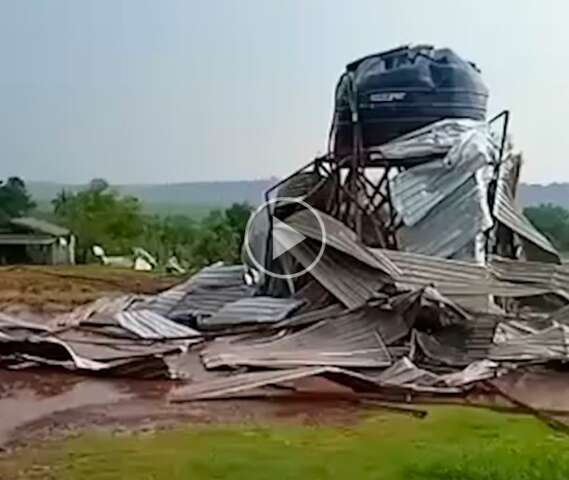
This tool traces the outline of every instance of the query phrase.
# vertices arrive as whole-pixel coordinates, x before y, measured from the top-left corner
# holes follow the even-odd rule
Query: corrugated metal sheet
[[[489,292],[489,275],[485,268],[473,263],[454,260],[449,260],[405,252],[384,250],[385,254],[398,266],[403,273],[403,281],[398,285],[404,289],[417,289],[432,285],[442,294],[450,298],[464,308],[476,311],[487,311],[490,305]]]
[[[373,297],[378,290],[391,280],[383,272],[369,266],[335,249],[325,249],[323,256],[310,270],[311,275],[336,298],[349,308],[357,308]],[[319,250],[319,246],[307,240],[287,252],[292,255],[306,268],[311,266]]]
[[[69,235],[71,232],[66,228],[51,223],[43,220],[30,217],[22,217],[18,218],[14,218],[10,220],[10,223],[14,225],[30,229],[30,230],[38,232],[57,237],[63,237]]]
[[[37,245],[41,246],[46,245],[51,245],[57,241],[57,237],[46,237],[37,235],[13,234],[0,234],[0,245]]]
[[[224,344],[204,350],[202,357],[207,368],[214,368],[222,366],[260,366],[282,368],[289,368],[297,366],[330,365],[342,367],[377,368],[391,365],[391,358],[379,334],[379,326],[380,320],[364,311],[344,314],[344,316],[321,322],[294,333],[274,338],[270,341]]]
[[[125,310],[139,302],[144,302],[145,298],[138,295],[126,294],[128,295],[111,296],[103,297],[85,305],[80,306],[76,308],[71,312],[59,315],[50,322],[59,327],[74,325],[78,325],[87,322],[97,322],[103,321],[108,322],[112,321],[112,317],[117,313]]]
[[[466,352],[448,344],[444,344],[440,342],[433,336],[417,330],[413,330],[413,336],[416,348],[412,359],[416,361],[419,359],[423,362],[429,364],[453,367],[463,367],[469,364],[470,360]]]
[[[507,282],[516,283],[522,285],[531,285],[537,288],[542,288],[548,291],[558,293],[569,300],[569,266],[550,263],[536,262],[526,262],[502,258],[494,256],[490,262],[490,269],[493,275],[500,280]]]
[[[10,338],[13,336],[24,336],[33,333],[49,333],[51,329],[45,325],[37,323],[21,320],[5,313],[0,312],[0,338]]]
[[[465,386],[482,380],[486,380],[497,376],[499,372],[499,365],[492,361],[484,359],[472,363],[462,370],[458,372],[440,375],[440,381],[449,386]]]
[[[245,325],[250,324],[275,323],[284,319],[301,306],[304,302],[301,300],[286,298],[277,298],[261,296],[244,298],[224,306],[216,313],[212,316],[199,319],[198,323],[201,327],[210,328],[221,328],[230,326]]]
[[[193,289],[182,298],[168,313],[168,318],[184,318],[193,317],[210,316],[216,313],[223,307],[228,304],[244,298],[252,297],[255,292],[255,287],[245,285],[216,288],[203,288],[201,287]]]
[[[486,360],[472,363],[462,370],[448,374],[438,374],[418,367],[409,358],[403,358],[380,374],[372,377],[383,385],[389,385],[407,388],[415,391],[422,392],[458,393],[462,390],[460,388],[478,381],[493,378],[496,374],[498,367],[497,363]]]
[[[187,294],[189,289],[191,288],[191,283],[189,281],[173,287],[149,298],[144,301],[138,303],[135,308],[140,309],[148,309],[165,316],[181,302]]]
[[[383,159],[387,158],[393,160],[399,159],[427,157],[439,154],[446,154],[452,147],[458,143],[465,133],[475,128],[482,129],[487,129],[487,124],[483,122],[466,119],[444,119],[428,125],[427,126],[399,137],[383,145],[369,148],[372,159]]]
[[[466,355],[467,362],[472,362],[482,360],[488,358],[488,353],[492,345],[493,340],[497,323],[504,319],[503,315],[486,314],[476,313],[462,324],[453,326],[449,328],[445,328],[433,333],[433,337],[442,345],[448,345],[458,350]]]
[[[398,267],[403,273],[403,282],[399,285],[403,288],[417,289],[432,284],[440,293],[454,301],[462,307],[479,311],[487,311],[491,307],[488,296],[493,295],[501,297],[523,297],[543,294],[552,292],[552,285],[544,283],[507,281],[508,277],[495,277],[495,269],[469,262],[439,258],[405,252],[389,250],[382,250]],[[566,277],[565,269],[561,267],[560,281]],[[541,264],[544,268],[552,264]]]
[[[382,253],[391,259],[398,267],[402,271],[404,283],[415,285],[419,288],[427,285],[432,284],[443,293],[441,286],[445,286],[457,285],[457,289],[465,285],[470,286],[474,284],[486,284],[491,278],[489,273],[485,267],[471,262],[445,259],[407,252],[382,249]]]
[[[330,305],[336,302],[333,296],[318,282],[312,278],[307,281],[301,288],[294,293],[293,297],[296,298],[305,300],[306,304],[301,308],[299,313],[303,313],[307,311],[325,307]]]
[[[376,330],[379,334],[384,344],[390,346],[406,337],[410,330],[410,326],[402,313],[396,309],[392,310],[378,306],[367,305],[361,308],[362,321],[370,322],[370,325],[374,326]],[[346,328],[350,328],[348,325]]]
[[[373,378],[381,384],[404,386],[434,386],[439,380],[439,376],[436,374],[420,368],[415,365],[410,359],[404,357],[378,375]]]
[[[489,264],[490,270],[494,276],[500,280],[518,283],[533,284],[538,284],[550,288],[554,282],[555,276],[559,266],[552,263],[533,262],[514,260],[495,256],[491,256]]]
[[[541,361],[567,359],[569,355],[569,329],[564,325],[555,325],[546,329],[533,334],[526,335],[511,339],[493,346],[489,355],[490,359],[498,361]]]
[[[190,279],[192,286],[197,287],[220,288],[232,286],[239,286],[244,284],[244,276],[246,272],[246,267],[243,265],[215,265],[204,268]]]
[[[135,334],[140,338],[157,340],[183,338],[192,338],[201,337],[200,333],[192,329],[174,322],[150,310],[135,310],[116,313],[115,318],[121,327]]]
[[[168,370],[161,357],[166,354],[181,351],[182,344],[174,342],[165,343],[158,346],[138,340],[134,341],[123,340],[83,331],[75,327],[52,335],[36,335],[33,330],[27,335],[15,338],[0,338],[0,357],[10,359],[11,363],[22,362],[27,365],[31,362],[40,365],[47,365],[89,372],[99,372],[104,371],[108,374],[124,374],[125,370],[136,363],[136,369],[131,368],[129,373],[133,376],[157,376],[168,377]],[[161,362],[163,366],[158,373],[156,365]],[[144,365],[150,366],[145,371]]]
[[[518,208],[515,202],[514,195],[508,182],[509,170],[514,166],[506,160],[500,167],[500,173],[496,188],[496,194],[494,208],[494,215],[501,223],[509,228],[522,238],[547,254],[557,263],[561,263],[559,254],[555,248],[547,238],[542,233],[538,231],[522,212]]]
[[[569,325],[569,305],[559,309],[547,317],[547,321],[552,323],[555,322],[567,325]]]
[[[465,132],[453,146],[443,160],[438,160],[409,169],[399,174],[391,180],[392,201],[396,210],[402,217],[406,226],[413,226],[422,219],[436,206],[474,175],[477,170],[493,162],[497,153],[497,148],[492,139],[487,127],[480,129],[476,128]]]
[[[211,289],[214,295],[214,290],[245,286],[244,277],[246,267],[242,265],[214,265],[203,269],[186,281],[167,290],[149,299],[145,302],[137,306],[137,308],[148,309],[165,316],[169,316],[170,312],[175,309],[178,316],[181,312],[176,308],[180,303],[185,301],[186,297],[192,292],[207,289]],[[219,292],[220,302],[224,295],[224,292]],[[195,295],[199,298],[199,293]]]
[[[291,177],[283,184],[278,188],[278,197],[283,198],[297,198],[302,199],[321,183],[325,179],[317,171],[310,171],[308,172],[301,172]]]
[[[161,355],[173,352],[181,352],[187,348],[187,343],[185,340],[181,341],[155,342],[154,340],[149,340],[138,338],[127,339],[123,338],[118,338],[106,335],[102,329],[95,333],[81,328],[72,328],[52,335],[50,338],[54,338],[63,343],[75,353],[81,357],[102,362],[107,362],[122,359],[155,355]]]
[[[538,333],[538,330],[524,323],[516,321],[511,321],[505,322],[505,321],[497,324],[493,340],[493,343],[498,344],[505,343],[514,340],[518,340],[526,336]]]
[[[301,327],[315,323],[324,320],[337,317],[345,313],[345,309],[341,306],[337,304],[328,306],[301,314],[295,315],[280,322],[274,325],[273,329],[288,328],[294,328]]]
[[[183,288],[174,287],[137,304],[135,308],[140,309],[147,309],[162,315],[168,315],[172,309],[182,301],[188,292]]]
[[[275,385],[315,376],[321,376],[356,390],[375,391],[379,389],[378,384],[367,376],[349,371],[333,367],[305,367],[301,368],[264,372],[256,372],[240,374],[205,382],[190,384],[174,390],[170,397],[170,402],[184,402],[189,401],[236,397],[266,386]]]
[[[491,226],[482,205],[486,200],[474,177],[472,177],[445,198],[413,226],[400,228],[397,233],[401,249],[405,251],[440,257],[449,258],[454,256],[468,245],[473,245],[476,236]]]
[[[485,314],[485,315],[478,314],[468,325],[467,331],[464,337],[464,347],[469,359],[472,361],[482,360],[488,358],[488,354],[492,345],[496,327],[502,317],[498,315]]]
[[[372,251],[359,242],[355,233],[349,228],[341,222],[323,212],[316,212],[323,224],[326,236],[326,245],[334,248],[352,257],[369,266],[384,272],[391,277],[395,279],[399,277],[401,273],[393,263],[380,251]],[[286,219],[286,223],[299,232],[317,242],[323,242],[321,227],[314,214],[307,210],[303,210],[294,214]]]

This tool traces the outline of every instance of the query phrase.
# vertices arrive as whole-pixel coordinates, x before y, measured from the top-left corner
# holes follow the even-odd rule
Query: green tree
[[[241,259],[241,248],[245,233],[246,225],[252,210],[251,206],[247,204],[236,204],[223,211],[219,210],[212,211],[201,223],[197,234],[197,238],[193,249],[193,253],[195,257],[202,265],[212,263],[219,260],[229,263],[238,263]]]
[[[129,196],[122,196],[109,188],[107,183],[97,180],[93,188],[93,181],[89,189],[75,193],[71,193],[63,191],[52,201],[54,213],[59,222],[68,227],[77,237],[77,246],[78,258],[85,262],[93,245],[100,244],[111,254],[128,252],[140,238],[144,231],[145,221],[141,211],[141,204],[137,198]]]
[[[6,220],[12,218],[26,215],[35,207],[35,203],[32,201],[31,197],[27,191],[26,186],[24,181],[18,177],[9,177],[5,183],[0,181],[0,220]]]
[[[536,228],[546,235],[558,249],[566,251],[569,250],[569,211],[562,207],[551,204],[542,204],[535,207],[528,207],[524,209],[524,213]]]
[[[160,261],[164,263],[174,254],[178,259],[184,260],[192,266],[194,266],[194,255],[193,250],[200,227],[200,225],[190,218],[183,215],[178,215],[162,217],[157,215],[147,217],[144,223],[144,231],[140,244],[147,250],[155,254]]]
[[[238,239],[235,235],[223,211],[219,210],[214,210],[201,222],[193,249],[193,254],[196,261],[201,265],[206,265],[218,261],[223,261],[229,263],[235,263],[238,259],[239,248],[238,245]]]
[[[253,210],[252,206],[247,203],[235,203],[225,210],[225,215],[231,229],[238,238],[239,245],[242,245],[248,221]]]

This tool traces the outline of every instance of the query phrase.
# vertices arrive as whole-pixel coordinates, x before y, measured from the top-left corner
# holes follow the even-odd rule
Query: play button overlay
[[[305,202],[297,199],[279,197],[264,203],[252,214],[248,222],[245,234],[244,245],[246,256],[246,261],[249,265],[271,277],[286,279],[296,278],[310,271],[318,262],[324,253],[326,241],[326,235],[324,224],[317,211]],[[283,273],[283,264],[291,265],[285,255],[296,248],[300,248],[303,252],[303,269],[292,273]],[[290,225],[287,221],[290,217],[294,218],[294,212],[303,211],[302,223]],[[305,242],[311,242],[310,249]],[[280,219],[275,215],[276,210]]]
[[[276,259],[306,239],[306,237],[302,234],[277,218],[273,216],[272,245],[273,245],[272,252],[272,257],[274,261]]]

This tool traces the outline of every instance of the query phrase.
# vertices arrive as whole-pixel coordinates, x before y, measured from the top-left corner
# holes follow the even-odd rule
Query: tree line
[[[109,255],[129,254],[133,247],[141,247],[153,254],[162,263],[172,256],[176,256],[190,268],[196,268],[220,260],[231,263],[239,262],[245,229],[252,207],[246,203],[237,203],[226,209],[213,210],[200,222],[186,215],[173,215],[163,216],[146,214],[139,199],[128,195],[119,195],[104,179],[93,179],[87,188],[78,192],[61,191],[52,202],[52,211],[47,213],[47,219],[70,229],[77,238],[77,260],[82,263],[92,262],[92,245],[102,245]],[[569,210],[552,204],[543,204],[538,206],[524,208],[524,212],[530,221],[551,240],[560,251],[569,252]],[[23,180],[17,177],[12,177],[0,182],[0,225],[11,218],[33,214],[39,215]]]
[[[36,205],[27,191],[25,184],[20,178],[12,178],[0,184],[0,222],[19,216],[35,214],[68,228],[77,237],[76,256],[78,262],[83,263],[94,261],[92,249],[94,245],[101,245],[109,256],[129,254],[135,246],[144,248],[158,259],[160,263],[165,263],[168,258],[175,256],[189,268],[197,268],[220,260],[230,263],[239,262],[245,229],[252,207],[246,203],[237,203],[225,209],[212,210],[205,218],[199,221],[184,215],[158,216],[145,213],[141,201],[133,196],[119,194],[103,179],[93,179],[86,189],[76,192],[61,191],[51,203],[52,212],[35,212]]]

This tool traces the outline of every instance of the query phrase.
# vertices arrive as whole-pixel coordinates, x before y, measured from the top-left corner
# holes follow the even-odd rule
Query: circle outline
[[[326,229],[324,223],[316,209],[304,201],[290,197],[276,197],[261,204],[251,215],[247,223],[245,232],[244,241],[246,252],[249,258],[260,272],[274,278],[289,280],[297,278],[311,271],[314,267],[321,259],[324,253],[326,247],[327,235]],[[299,204],[309,211],[316,218],[322,234],[321,245],[318,254],[308,267],[304,267],[301,271],[291,274],[281,274],[272,272],[259,262],[252,253],[249,241],[249,234],[254,218],[266,208],[278,203],[293,204]],[[275,222],[271,222],[271,231],[273,227]],[[270,211],[271,218],[274,215]],[[272,231],[269,233],[272,235]]]

